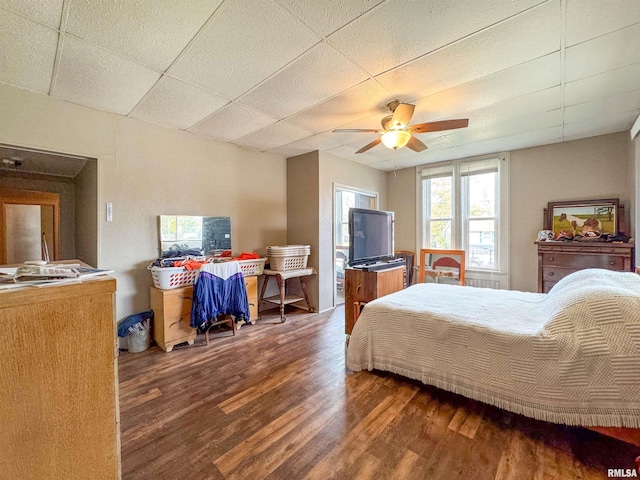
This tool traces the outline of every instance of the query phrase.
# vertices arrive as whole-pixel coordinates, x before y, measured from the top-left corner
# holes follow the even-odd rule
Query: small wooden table
[[[280,271],[265,269],[262,273],[266,276],[261,289],[259,303],[261,306],[264,301],[269,302],[280,305],[280,321],[285,323],[286,319],[284,311],[286,305],[304,300],[310,313],[314,311],[309,302],[306,281],[307,277],[317,274],[315,268],[305,268],[303,269],[286,270]],[[298,278],[303,292],[303,297],[286,294],[286,279]],[[279,295],[275,295],[270,297],[264,298],[267,286],[271,277],[276,277],[279,288]]]

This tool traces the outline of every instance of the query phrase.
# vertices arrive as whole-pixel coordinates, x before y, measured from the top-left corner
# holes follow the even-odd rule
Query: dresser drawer
[[[556,282],[568,275],[576,271],[575,269],[558,267],[549,267],[543,266],[542,273],[544,283],[550,282]]]
[[[542,258],[542,263],[543,267],[552,266],[565,267],[574,269],[595,268],[602,268],[612,270],[624,270],[625,264],[625,257],[617,255],[597,254],[583,254],[553,253],[545,253]]]
[[[165,291],[164,296],[164,314],[165,318],[171,318],[171,319],[179,317],[185,314],[190,315],[192,304],[192,300],[193,290],[191,286],[173,290]]]

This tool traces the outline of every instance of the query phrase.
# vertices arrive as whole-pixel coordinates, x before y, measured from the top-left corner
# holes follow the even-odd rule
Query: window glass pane
[[[451,220],[438,220],[429,222],[430,234],[429,236],[430,240],[430,244],[429,248],[451,249]]]
[[[431,178],[430,181],[430,218],[452,218],[452,176],[442,176],[444,177]]]
[[[474,174],[463,177],[468,183],[469,205],[469,215],[471,218],[478,217],[492,217],[496,215],[496,190],[497,172],[488,172],[490,173]]]
[[[486,220],[469,220],[469,238],[469,266],[476,268],[494,268],[495,264],[495,252],[496,222],[494,219]]]

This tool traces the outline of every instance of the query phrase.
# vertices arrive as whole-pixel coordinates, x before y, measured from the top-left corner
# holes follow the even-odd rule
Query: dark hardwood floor
[[[609,468],[634,468],[640,448],[579,428],[561,426],[532,420],[391,374],[379,372],[345,373],[344,310],[340,308],[323,314],[288,313],[286,323],[280,324],[275,310],[266,313],[256,325],[243,327],[234,338],[225,332],[214,338],[208,347],[199,336],[194,347],[177,347],[167,354],[155,346],[142,353],[121,352],[119,360],[122,466],[124,479],[368,479],[605,479]]]

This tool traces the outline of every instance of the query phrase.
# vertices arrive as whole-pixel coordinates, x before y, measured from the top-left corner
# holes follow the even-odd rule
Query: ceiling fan
[[[385,116],[381,121],[382,130],[370,129],[337,129],[332,132],[374,132],[382,134],[379,138],[361,148],[356,154],[364,152],[381,143],[391,149],[396,150],[405,146],[416,152],[424,151],[427,147],[424,143],[413,136],[414,134],[440,131],[468,127],[468,119],[460,119],[430,122],[412,125],[408,125],[415,109],[415,105],[403,103],[397,100],[386,105],[393,114]]]

